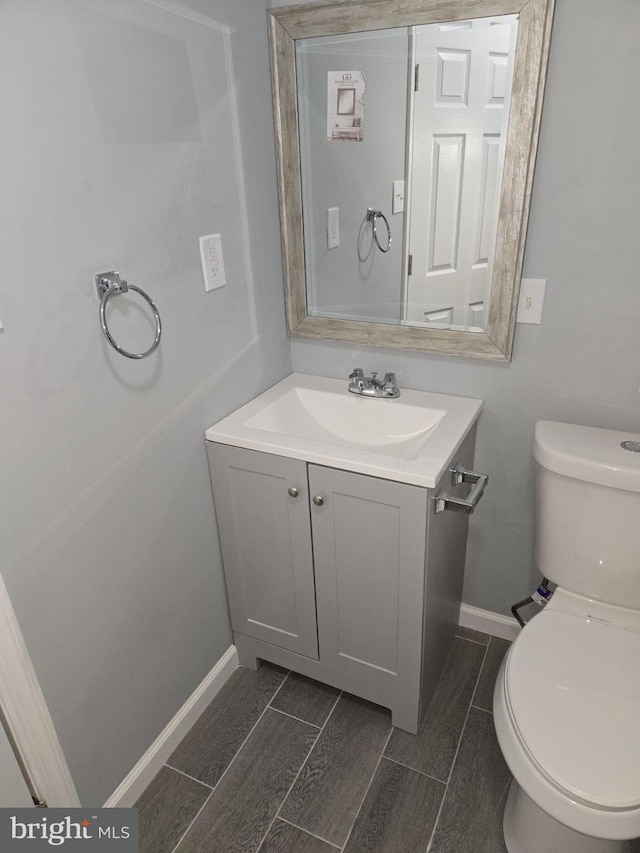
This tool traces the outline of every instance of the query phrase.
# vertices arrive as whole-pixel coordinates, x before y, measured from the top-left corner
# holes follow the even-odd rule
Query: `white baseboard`
[[[179,743],[239,665],[236,648],[232,644],[152,744],[104,804],[105,807],[132,807]]]
[[[105,807],[131,807],[157,774],[166,760],[239,665],[236,648],[232,644],[218,662],[104,804]],[[462,626],[513,641],[520,629],[516,619],[462,603],[458,623]]]
[[[460,626],[475,630],[508,640],[513,640],[519,634],[520,626],[515,618],[479,608],[463,603],[460,608],[459,621]]]

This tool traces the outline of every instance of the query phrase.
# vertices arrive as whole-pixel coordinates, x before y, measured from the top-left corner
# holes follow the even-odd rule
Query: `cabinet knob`
[[[288,492],[289,496],[293,498],[297,498],[299,495],[299,491],[295,486],[294,488],[293,486],[288,488]]]
[[[323,497],[319,495],[317,495],[312,498],[314,505],[315,505],[319,507],[323,506],[325,501]]]

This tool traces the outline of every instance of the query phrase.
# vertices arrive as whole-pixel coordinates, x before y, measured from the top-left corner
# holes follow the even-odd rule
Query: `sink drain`
[[[640,453],[640,442],[632,440],[627,440],[622,442],[621,442],[620,446],[624,449],[628,451],[636,453]]]

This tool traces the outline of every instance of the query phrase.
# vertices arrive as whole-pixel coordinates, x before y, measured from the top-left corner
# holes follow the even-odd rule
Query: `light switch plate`
[[[404,212],[405,192],[405,180],[397,180],[392,183],[393,188],[392,205],[392,213],[394,214]]]
[[[541,324],[546,284],[546,279],[522,279],[520,293],[516,322],[527,324]]]

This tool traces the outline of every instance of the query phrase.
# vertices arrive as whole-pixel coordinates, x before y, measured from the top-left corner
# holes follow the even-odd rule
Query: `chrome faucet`
[[[392,372],[385,373],[383,381],[377,380],[377,372],[372,372],[371,377],[366,377],[361,368],[355,368],[349,377],[350,382],[347,391],[364,396],[387,398],[396,398],[400,396],[400,390],[397,385],[395,374]]]

